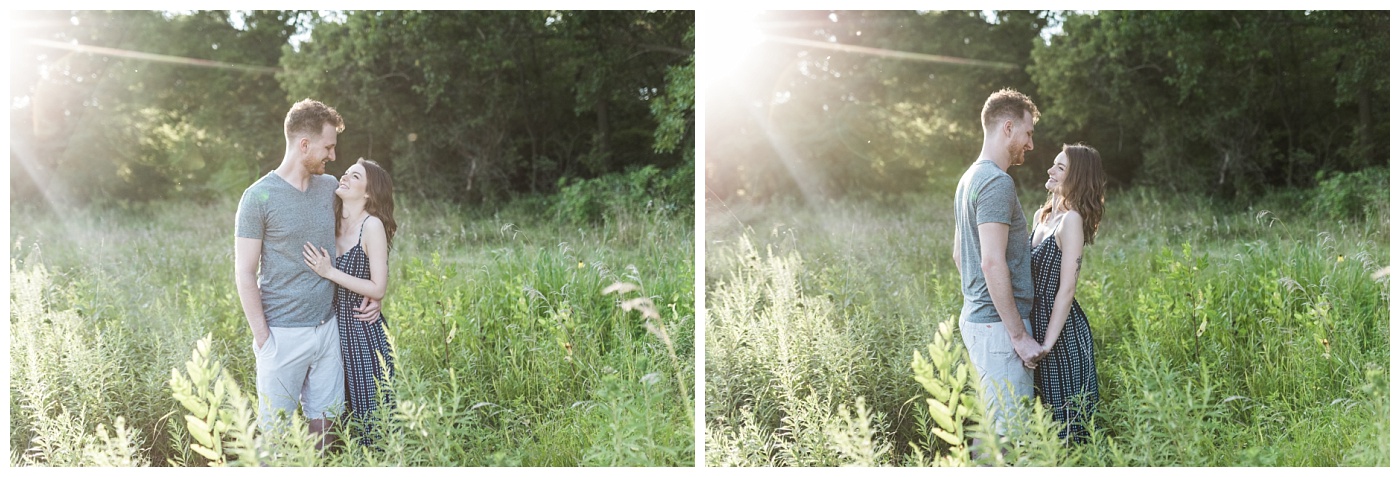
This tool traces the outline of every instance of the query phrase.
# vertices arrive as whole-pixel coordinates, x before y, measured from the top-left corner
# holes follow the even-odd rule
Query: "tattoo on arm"
[[[1076,274],[1078,274],[1081,268],[1082,264],[1082,256],[1076,259]]]

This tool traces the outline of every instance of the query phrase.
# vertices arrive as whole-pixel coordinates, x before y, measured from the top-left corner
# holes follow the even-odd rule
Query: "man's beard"
[[[1018,166],[1024,164],[1025,160],[1025,149],[1018,147],[1013,147],[1008,150],[1010,157],[1010,166]]]
[[[308,173],[315,175],[325,174],[325,159],[317,159],[315,160],[308,160],[305,164]]]

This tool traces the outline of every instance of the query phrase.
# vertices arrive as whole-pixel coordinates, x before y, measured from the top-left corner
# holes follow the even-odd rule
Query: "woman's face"
[[[1063,195],[1062,185],[1067,176],[1068,160],[1067,156],[1063,151],[1055,157],[1054,162],[1047,172],[1049,177],[1045,185],[1047,191],[1058,194]]]
[[[336,194],[343,200],[348,200],[361,199],[367,197],[367,181],[365,168],[360,164],[356,164],[349,167],[340,179]]]

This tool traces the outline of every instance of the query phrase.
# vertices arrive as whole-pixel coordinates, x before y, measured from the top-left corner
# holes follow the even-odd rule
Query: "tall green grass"
[[[242,465],[425,466],[536,465],[686,466],[693,465],[693,393],[675,384],[694,382],[693,226],[689,216],[655,208],[609,209],[600,222],[581,225],[551,218],[536,205],[511,204],[494,210],[472,210],[454,204],[409,202],[399,207],[400,230],[390,260],[390,286],[384,306],[399,373],[392,384],[399,406],[383,415],[390,430],[377,450],[343,446],[319,456],[302,432],[263,436],[248,430],[254,366],[250,337],[232,281],[232,203],[197,205],[157,204],[130,209],[84,210],[55,214],[14,206],[11,219],[11,465]],[[623,296],[602,292],[619,281],[639,287]],[[637,307],[650,302],[651,315]]]
[[[945,193],[873,202],[836,201],[712,204],[707,212],[706,451],[708,465],[945,465],[1234,466],[1389,465],[1389,276],[1372,276],[1389,263],[1389,219],[1385,204],[1367,206],[1366,221],[1316,213],[1285,193],[1232,204],[1141,189],[1112,194],[1096,245],[1088,247],[1078,295],[1093,328],[1102,399],[1090,444],[1065,449],[1055,440],[1055,424],[1043,415],[1034,416],[1010,439],[997,442],[988,435],[975,408],[959,411],[958,405],[983,399],[958,377],[965,355],[955,331],[961,300],[958,275],[951,258],[951,185]],[[1021,202],[1029,206],[1043,201],[1043,192],[1026,191]],[[982,450],[970,448],[972,437],[990,441]]]

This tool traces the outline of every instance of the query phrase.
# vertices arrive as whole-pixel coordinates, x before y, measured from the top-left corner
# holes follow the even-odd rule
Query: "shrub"
[[[694,177],[693,164],[664,171],[652,165],[642,167],[618,174],[607,174],[593,179],[561,178],[558,183],[559,191],[553,202],[553,212],[557,218],[576,224],[601,223],[607,215],[633,210],[671,215],[692,211]]]
[[[1319,172],[1316,178],[1318,183],[1311,205],[1315,212],[1334,219],[1346,219],[1383,220],[1388,222],[1389,193],[1389,169],[1384,167],[1373,167],[1358,171],[1346,173],[1338,172]]]

